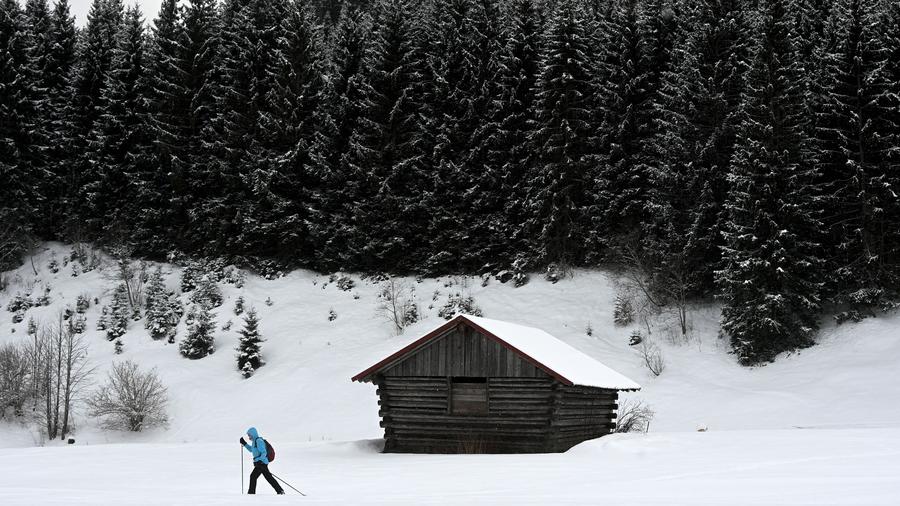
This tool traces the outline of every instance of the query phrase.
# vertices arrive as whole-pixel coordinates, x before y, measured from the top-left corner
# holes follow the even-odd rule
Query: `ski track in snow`
[[[424,319],[397,337],[375,311],[377,286],[358,280],[353,291],[339,291],[326,275],[299,270],[273,281],[249,275],[243,289],[222,285],[225,302],[216,312],[218,328],[232,319],[232,330],[216,332],[216,354],[198,361],[182,359],[176,346],[150,340],[141,322],[131,323],[121,358],[94,327],[101,307],[89,308],[87,337],[99,384],[113,360],[132,358],[144,367],[156,367],[170,394],[170,427],[137,434],[103,431],[82,413],[76,420],[75,446],[43,441],[33,428],[0,421],[0,504],[267,504],[274,500],[292,504],[431,504],[818,505],[899,505],[900,501],[900,385],[896,378],[900,354],[900,317],[896,314],[837,327],[826,322],[815,347],[785,356],[762,368],[740,368],[717,333],[718,309],[713,305],[694,308],[690,343],[671,345],[659,325],[651,336],[661,346],[667,366],[660,378],[651,377],[627,342],[633,327],[615,327],[612,321],[615,281],[602,271],[577,271],[574,277],[552,285],[537,276],[520,289],[493,281],[483,288],[478,278],[454,278],[454,287],[444,287],[447,278],[413,281]],[[643,385],[643,391],[622,395],[643,400],[656,412],[649,434],[610,435],[557,455],[389,455],[378,453],[381,434],[373,385],[351,383],[350,377],[442,322],[435,314],[449,294],[458,290],[462,279],[487,317],[541,328]],[[11,274],[12,284],[0,297],[0,343],[25,338],[28,317],[47,322],[79,294],[109,299],[113,285],[98,270],[71,278],[69,266],[52,275],[46,267],[52,257],[60,261],[69,248],[51,242],[34,260],[39,273],[36,278],[29,263]],[[253,424],[279,449],[271,470],[310,496],[275,497],[262,479],[256,499],[240,495],[240,448],[231,442]],[[236,371],[234,350],[242,320],[231,312],[239,294],[260,313],[265,365],[248,381]],[[31,285],[37,295],[50,282],[52,305],[29,310],[25,321],[14,326],[5,307],[11,297]],[[165,265],[171,290],[178,287],[180,269]],[[326,319],[332,307],[339,317],[331,323]],[[594,336],[584,333],[589,322]]]

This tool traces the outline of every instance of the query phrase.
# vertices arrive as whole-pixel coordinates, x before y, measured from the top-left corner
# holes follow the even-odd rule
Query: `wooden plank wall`
[[[489,378],[488,385],[490,402],[488,414],[479,416],[454,416],[449,413],[449,380],[444,377],[382,377],[377,380],[381,418],[381,425],[385,430],[385,452],[439,453],[524,453],[552,451],[550,418],[554,393],[554,382],[548,378],[541,379],[525,378]]]
[[[382,371],[383,376],[424,377],[442,376],[548,378],[546,373],[499,344],[465,325],[461,325],[432,340],[424,347],[407,356],[401,361],[391,365]]]

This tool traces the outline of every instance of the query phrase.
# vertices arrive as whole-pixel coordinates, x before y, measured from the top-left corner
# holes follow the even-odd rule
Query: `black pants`
[[[264,476],[266,480],[273,488],[276,492],[280,494],[284,492],[280,485],[271,474],[267,465],[260,462],[254,462],[254,468],[250,476],[250,480],[248,494],[255,494],[257,480],[260,474]]]

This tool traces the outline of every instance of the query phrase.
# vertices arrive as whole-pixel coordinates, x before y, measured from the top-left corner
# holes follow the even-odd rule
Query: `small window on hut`
[[[487,383],[486,378],[464,377],[455,377],[451,379],[451,404],[450,409],[452,415],[488,415],[488,402]]]

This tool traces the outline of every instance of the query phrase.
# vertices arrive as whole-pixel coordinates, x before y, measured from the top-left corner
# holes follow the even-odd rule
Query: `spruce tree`
[[[66,140],[69,134],[69,119],[66,114],[71,97],[71,74],[76,62],[76,30],[67,0],[58,0],[54,5],[47,21],[31,21],[33,36],[41,38],[44,42],[33,47],[32,60],[41,62],[37,75],[43,97],[37,112],[44,149],[43,159],[46,165],[38,189],[42,196],[41,207],[36,222],[42,235],[46,237],[56,237],[67,214],[66,185],[70,169]],[[33,10],[36,14],[43,12],[47,2],[35,0]]]
[[[501,260],[508,267],[519,253],[527,249],[527,234],[524,228],[528,175],[534,155],[527,141],[533,125],[536,100],[536,84],[539,67],[542,28],[540,14],[532,0],[515,0],[511,6],[504,38],[505,46],[496,57],[498,68],[494,78],[497,97],[486,106],[487,118],[476,134],[474,154],[483,165],[485,174],[490,174],[493,185],[485,189],[497,206],[496,213],[488,213],[483,219],[491,222],[488,236],[483,239],[482,249],[476,252],[480,258]]]
[[[174,327],[177,322],[177,317],[173,312],[170,300],[171,295],[166,289],[161,267],[157,268],[150,276],[147,287],[145,298],[145,327],[153,339],[158,340],[170,336],[174,331]]]
[[[122,337],[127,331],[128,325],[130,320],[131,310],[125,285],[120,284],[116,286],[105,321],[104,328],[107,340],[114,341]]]
[[[147,234],[136,221],[141,209],[135,204],[144,199],[142,193],[147,189],[139,183],[148,179],[147,174],[158,170],[152,163],[152,146],[146,106],[148,72],[146,65],[143,19],[137,7],[129,7],[117,38],[117,45],[113,53],[111,66],[101,97],[104,107],[92,137],[96,159],[91,162],[97,167],[94,180],[83,189],[87,194],[91,211],[90,228],[109,241],[132,241],[135,233],[145,238]]]
[[[643,243],[653,263],[666,278],[671,274],[685,274],[688,291],[693,294],[706,294],[713,283],[713,272],[721,257],[722,227],[728,188],[726,177],[734,149],[735,131],[740,121],[738,111],[748,59],[748,33],[751,29],[744,1],[733,0],[728,2],[712,1],[698,2],[683,14],[684,22],[690,29],[682,43],[675,46],[671,71],[663,73],[653,141],[655,163],[648,180],[652,188],[651,218]]]
[[[197,304],[191,308],[195,315],[193,322],[189,327],[187,335],[179,344],[179,350],[182,356],[192,360],[201,359],[213,353],[215,349],[214,344],[214,335],[216,327],[216,323],[209,310],[202,304]]]
[[[35,106],[35,92],[32,88],[33,69],[29,63],[28,33],[24,14],[15,0],[1,0],[0,5],[0,76],[0,182],[0,226],[25,248],[25,237],[33,234],[32,219],[37,216],[40,196],[34,192],[40,185],[42,168],[38,163],[34,134]]]
[[[429,206],[434,209],[429,226],[430,256],[422,266],[426,272],[445,272],[458,269],[471,270],[481,268],[489,259],[490,241],[503,201],[496,198],[500,182],[500,168],[487,163],[487,152],[482,148],[485,125],[489,125],[491,108],[499,97],[498,75],[498,57],[503,48],[498,10],[491,1],[458,0],[437,4],[430,14],[429,28],[426,32],[427,67],[423,82],[425,97],[423,113],[426,117],[426,170],[433,174]]]
[[[67,182],[69,210],[67,209],[68,220],[66,224],[68,235],[77,237],[85,232],[96,238],[98,231],[89,227],[84,223],[96,224],[91,211],[90,195],[93,187],[101,177],[102,169],[98,162],[97,144],[93,142],[95,129],[106,108],[103,96],[113,64],[113,60],[124,15],[122,0],[94,0],[87,17],[87,25],[82,35],[78,48],[77,65],[73,72],[72,100],[67,115],[69,119],[69,133],[65,141],[71,147],[66,163],[70,165],[71,180]]]
[[[756,364],[773,360],[778,353],[812,345],[820,302],[822,264],[814,237],[819,224],[818,191],[808,158],[809,143],[804,134],[802,81],[785,0],[767,0],[760,8],[756,40],[741,111],[741,123],[737,131],[737,144],[729,175],[730,184],[722,268],[716,275],[723,302],[722,329],[729,338],[742,364]]]
[[[816,123],[820,170],[823,178],[829,211],[826,225],[829,230],[829,271],[835,274],[829,278],[829,286],[837,302],[879,302],[880,297],[865,296],[861,291],[877,294],[884,290],[895,291],[900,269],[900,204],[897,197],[900,180],[897,169],[900,164],[900,154],[895,143],[898,126],[896,112],[897,102],[887,70],[887,48],[883,47],[878,28],[880,2],[872,0],[843,0],[833,5],[831,25],[838,30],[833,50],[826,55],[825,66],[827,74],[823,103]]]
[[[350,200],[348,155],[351,137],[358,124],[361,115],[365,74],[363,63],[366,53],[371,28],[371,19],[365,11],[356,7],[344,5],[330,41],[327,66],[329,78],[324,87],[324,102],[321,128],[316,134],[313,147],[310,154],[313,158],[313,170],[317,182],[321,185],[320,190],[311,196],[312,200],[309,232],[311,243],[317,245],[313,252],[314,264],[318,269],[331,270],[339,269],[347,257],[347,239],[349,234],[345,232],[350,220],[350,210],[347,204]]]
[[[261,336],[258,329],[259,319],[255,309],[250,309],[244,319],[244,327],[239,332],[240,336],[239,340],[237,360],[237,368],[246,379],[252,376],[256,370],[264,364],[260,352],[260,345],[264,340]]]
[[[362,269],[410,270],[421,263],[424,252],[421,238],[425,236],[429,215],[421,194],[428,184],[422,169],[421,130],[420,64],[416,43],[416,20],[408,0],[380,0],[375,7],[373,43],[364,65],[368,71],[362,100],[363,112],[351,138],[348,156],[349,162],[351,200],[347,203],[351,208],[351,219],[345,230],[348,262]]]
[[[558,4],[547,29],[536,86],[537,90],[536,118],[530,140],[531,148],[537,154],[528,184],[528,216],[526,224],[536,260],[541,263],[557,262],[565,264],[577,263],[583,258],[587,223],[586,183],[591,180],[598,160],[598,141],[594,110],[595,84],[591,66],[588,18],[577,2],[566,0]]]

